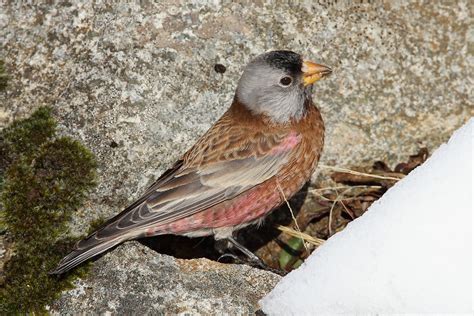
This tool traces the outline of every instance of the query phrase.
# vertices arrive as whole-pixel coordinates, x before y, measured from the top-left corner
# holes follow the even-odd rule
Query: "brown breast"
[[[304,118],[300,121],[291,123],[291,129],[302,135],[302,139],[300,145],[294,154],[294,158],[290,160],[288,164],[284,166],[277,179],[287,199],[288,199],[301,189],[304,184],[308,181],[314,172],[323,149],[325,127],[320,112],[312,102],[308,102],[307,107],[307,112]]]

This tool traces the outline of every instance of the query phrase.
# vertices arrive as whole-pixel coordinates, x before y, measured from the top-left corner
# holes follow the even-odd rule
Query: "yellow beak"
[[[329,67],[322,65],[309,61],[304,61],[302,67],[304,87],[312,84],[324,77],[329,75],[332,71]]]

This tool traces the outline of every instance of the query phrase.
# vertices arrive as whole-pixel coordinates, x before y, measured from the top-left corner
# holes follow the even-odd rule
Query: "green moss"
[[[30,312],[45,313],[44,306],[52,301],[63,290],[71,287],[71,281],[84,273],[86,268],[75,269],[73,273],[60,277],[48,275],[48,271],[52,270],[61,258],[71,249],[73,242],[68,239],[61,238],[67,231],[67,224],[74,211],[78,209],[87,193],[94,185],[96,163],[92,154],[78,142],[67,137],[55,137],[56,124],[51,116],[51,111],[47,108],[40,108],[29,118],[14,123],[0,133],[0,147],[6,155],[1,171],[4,178],[1,199],[3,210],[3,220],[6,225],[9,238],[13,241],[14,254],[5,266],[3,283],[0,289],[0,313],[5,314]]]
[[[12,162],[16,160],[21,156],[25,156],[31,158],[34,153],[39,147],[52,139],[55,133],[56,127],[56,123],[51,116],[51,110],[46,107],[41,107],[33,113],[32,116],[26,119],[14,122],[8,127],[1,131],[0,136],[0,176]]]
[[[0,60],[0,92],[6,89],[8,80],[8,77],[5,70],[5,65],[3,60]]]

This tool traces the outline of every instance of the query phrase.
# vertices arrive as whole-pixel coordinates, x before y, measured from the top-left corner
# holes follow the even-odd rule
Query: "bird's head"
[[[272,51],[258,56],[247,65],[242,75],[237,88],[236,94],[238,101],[248,108],[253,114],[263,114],[271,118],[273,122],[283,123],[287,122],[291,119],[299,119],[304,115],[306,101],[311,98],[312,88],[312,84],[331,73],[331,69],[327,67],[308,61],[304,61],[300,55],[291,51],[280,50],[282,51]]]

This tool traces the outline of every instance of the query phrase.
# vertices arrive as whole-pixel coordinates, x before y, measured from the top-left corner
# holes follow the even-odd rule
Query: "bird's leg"
[[[226,258],[230,258],[232,259],[234,263],[247,263],[244,261],[238,256],[232,252],[233,253],[229,253],[229,251],[232,251],[231,248],[233,244],[227,239],[217,239],[214,245],[216,250],[221,254],[217,261],[221,261],[221,259]]]
[[[245,263],[245,262],[241,260],[238,256],[233,253],[229,253],[230,249],[230,242],[226,239],[218,239],[217,241],[216,239],[214,246],[216,250],[220,253],[220,255],[217,260],[219,263],[222,259],[226,258],[230,258],[235,263]]]
[[[227,240],[236,248],[248,257],[249,261],[247,263],[252,266],[256,266],[261,268],[262,269],[281,275],[285,275],[286,273],[285,271],[274,269],[265,264],[260,258],[241,244],[238,242],[232,237],[228,237]],[[230,257],[234,258],[237,256],[233,255],[225,254],[220,258],[225,257]],[[239,261],[243,261],[241,260],[239,259]]]
[[[227,240],[236,248],[248,257],[251,261],[260,265],[264,265],[263,261],[257,256],[252,252],[245,247],[232,237],[228,237]]]

